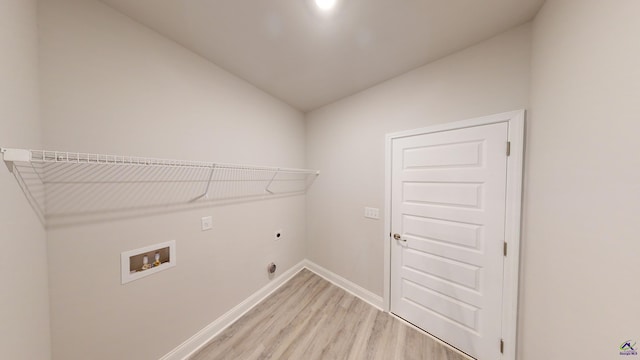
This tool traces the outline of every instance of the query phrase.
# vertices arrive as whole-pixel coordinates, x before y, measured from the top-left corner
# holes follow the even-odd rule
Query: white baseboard
[[[335,285],[358,297],[373,306],[383,311],[383,298],[340,276],[309,260],[303,261],[305,267],[309,270],[324,278]]]
[[[197,333],[160,359],[161,360],[185,360],[199,350],[217,335],[279,288],[305,267],[306,261],[305,259],[279,276],[262,288]]]
[[[279,288],[304,268],[306,268],[330,282],[377,308],[383,310],[383,298],[308,260],[303,260],[269,283],[241,303],[230,310],[160,359],[161,360],[185,360],[199,350],[221,332]]]

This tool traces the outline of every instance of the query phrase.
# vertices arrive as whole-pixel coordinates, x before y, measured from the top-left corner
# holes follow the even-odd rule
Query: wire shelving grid
[[[210,201],[246,200],[292,194],[303,194],[320,173],[315,170],[231,164],[197,161],[174,160],[137,157],[39,150],[1,149],[3,157],[41,221],[45,224],[64,218],[97,215],[122,211],[140,211],[173,206],[183,206]]]

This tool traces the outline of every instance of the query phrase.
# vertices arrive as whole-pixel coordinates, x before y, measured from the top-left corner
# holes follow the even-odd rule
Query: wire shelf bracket
[[[132,213],[151,212],[170,207],[188,207],[197,204],[202,206],[211,202],[245,201],[280,196],[304,194],[320,173],[316,170],[178,160],[82,153],[0,148],[6,166],[14,176],[34,210],[45,226],[79,222],[89,218],[93,219],[125,212]]]

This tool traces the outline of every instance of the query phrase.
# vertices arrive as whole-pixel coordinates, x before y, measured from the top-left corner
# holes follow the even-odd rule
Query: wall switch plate
[[[364,214],[365,218],[375,219],[379,219],[379,209],[377,208],[365,207]]]
[[[213,227],[213,223],[212,216],[208,216],[206,217],[202,217],[201,222],[202,231],[211,230]]]

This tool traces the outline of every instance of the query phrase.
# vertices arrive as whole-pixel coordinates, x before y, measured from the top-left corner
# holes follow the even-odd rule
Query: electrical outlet
[[[379,209],[377,208],[365,207],[364,213],[364,217],[366,218],[375,219],[379,219]]]
[[[202,231],[211,230],[213,227],[213,221],[211,216],[206,216],[208,217],[202,217],[201,222]]]

